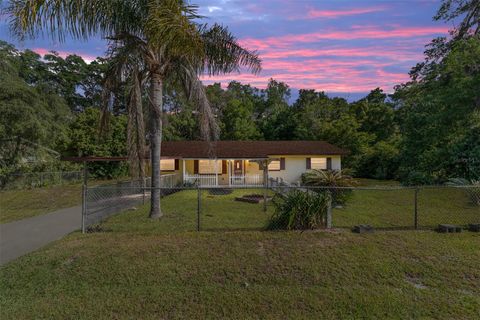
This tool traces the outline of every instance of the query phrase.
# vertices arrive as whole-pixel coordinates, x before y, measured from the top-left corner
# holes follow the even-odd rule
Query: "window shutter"
[[[179,159],[175,159],[175,170],[179,170]]]
[[[327,158],[327,170],[332,170],[332,158]]]
[[[194,174],[198,174],[199,172],[199,160],[194,160]]]
[[[285,170],[285,158],[280,158],[280,170]]]
[[[307,170],[311,169],[311,158],[306,158],[306,169],[309,169]]]
[[[222,174],[227,174],[227,162],[226,160],[222,160]]]

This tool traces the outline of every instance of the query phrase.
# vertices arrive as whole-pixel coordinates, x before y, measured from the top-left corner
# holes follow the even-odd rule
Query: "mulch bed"
[[[246,194],[248,195],[244,195],[241,197],[236,197],[235,200],[238,201],[250,203],[259,203],[263,201],[264,200],[264,196],[260,194]],[[271,200],[271,197],[267,196],[267,201]]]
[[[232,193],[233,191],[232,189],[214,188],[208,190],[211,195],[227,195]]]

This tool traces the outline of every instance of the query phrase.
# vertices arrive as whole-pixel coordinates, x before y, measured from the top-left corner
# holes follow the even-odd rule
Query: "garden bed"
[[[236,197],[235,200],[238,201],[250,203],[259,203],[263,201],[264,201],[264,195],[258,194],[248,194],[240,197]],[[272,198],[273,197],[267,196],[267,202],[271,200]]]

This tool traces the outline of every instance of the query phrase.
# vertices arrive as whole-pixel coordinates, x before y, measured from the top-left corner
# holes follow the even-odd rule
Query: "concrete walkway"
[[[55,240],[59,239],[81,227],[81,206],[74,207],[63,209],[47,214],[8,223],[0,224],[0,266],[23,255],[36,250]]]

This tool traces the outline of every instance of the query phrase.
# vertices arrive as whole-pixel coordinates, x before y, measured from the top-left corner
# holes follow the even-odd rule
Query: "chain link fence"
[[[0,177],[0,189],[5,190],[36,188],[55,185],[69,184],[79,182],[83,179],[83,171],[57,171],[55,172],[38,172],[26,173],[12,174]]]
[[[452,224],[464,226],[480,223],[480,188],[476,186],[394,187],[346,188],[291,186],[280,183],[271,184],[267,187],[213,187],[183,186],[177,177],[163,176],[161,189],[163,218],[160,224],[165,224],[165,229],[176,231],[180,230],[225,231],[279,229],[286,229],[286,225],[291,222],[285,220],[282,210],[296,210],[297,215],[291,219],[298,219],[291,224],[307,229],[314,227],[352,228],[357,225],[370,225],[378,229],[432,229],[441,224]],[[148,203],[151,191],[149,180],[145,181],[132,181],[90,188],[86,190],[84,218],[84,228],[97,223],[110,216]],[[308,217],[305,221],[300,220],[303,215]]]
[[[91,225],[97,224],[112,215],[145,204],[150,197],[151,189],[151,178],[123,181],[90,187],[87,186],[83,188],[82,219],[82,230],[84,231]],[[162,175],[161,180],[162,189],[161,192],[162,196],[170,194],[174,192],[174,187],[179,184],[178,175],[174,174]]]

